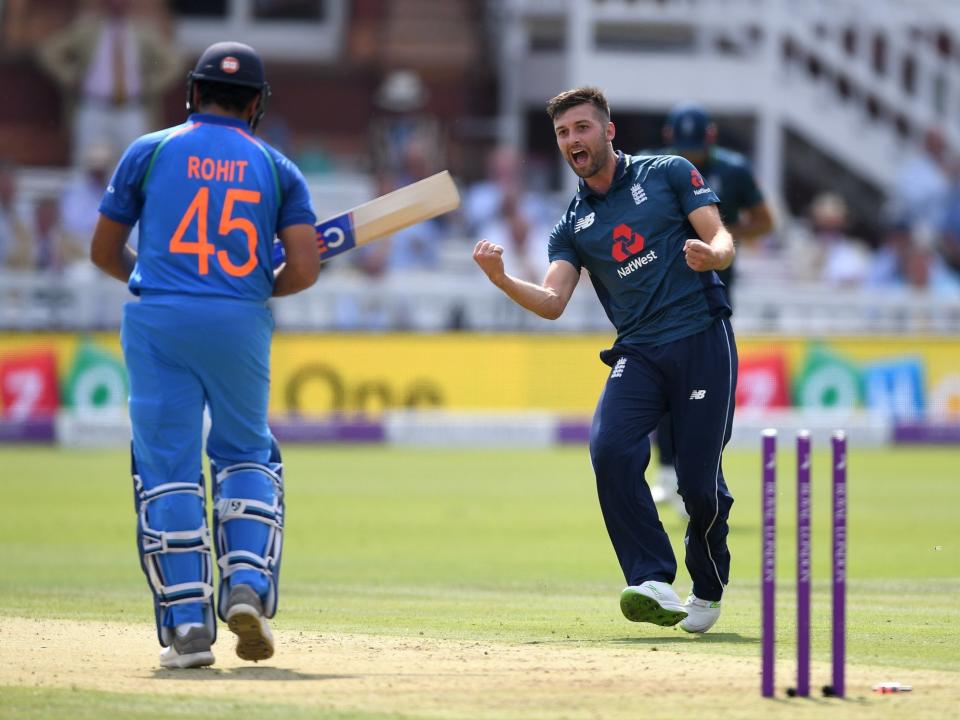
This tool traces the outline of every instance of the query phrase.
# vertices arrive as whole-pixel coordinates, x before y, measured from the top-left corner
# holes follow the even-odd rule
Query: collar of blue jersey
[[[247,122],[243,119],[219,115],[204,113],[193,113],[188,117],[188,122],[192,122],[208,124],[217,124],[241,128],[247,130],[249,127]]]
[[[617,163],[610,189],[612,190],[625,175],[629,164],[629,157],[619,150],[616,151],[617,157]],[[582,200],[591,195],[599,195],[588,186],[583,179],[579,179],[577,197]]]

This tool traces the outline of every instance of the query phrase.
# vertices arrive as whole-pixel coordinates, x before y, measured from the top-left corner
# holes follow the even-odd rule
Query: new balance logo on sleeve
[[[706,389],[696,390],[692,391],[689,400],[701,400],[705,398],[706,394]]]
[[[575,233],[590,227],[594,223],[595,217],[595,213],[591,213],[579,219],[575,222],[574,231]]]

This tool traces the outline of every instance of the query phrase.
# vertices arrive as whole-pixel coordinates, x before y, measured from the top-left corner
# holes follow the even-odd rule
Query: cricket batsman
[[[730,323],[730,306],[716,271],[731,265],[735,246],[718,213],[718,198],[689,160],[673,155],[629,156],[613,149],[615,130],[606,98],[598,88],[579,87],[554,96],[547,105],[559,150],[580,181],[578,191],[549,238],[549,266],[541,285],[523,281],[504,273],[503,248],[482,239],[474,248],[474,258],[491,282],[519,305],[549,320],[561,316],[585,268],[601,303],[618,333],[614,345],[599,356],[612,369],[595,411],[590,440],[590,451],[604,520],[627,584],[619,598],[626,619],[703,633],[719,619],[721,598],[729,577],[728,516],[733,500],[724,481],[721,454],[730,437],[737,372],[737,351]],[[676,560],[644,476],[652,454],[648,436],[665,413],[670,413],[676,446],[679,493],[690,516],[685,539],[687,568],[694,584],[684,603],[672,587],[677,571]]]
[[[106,273],[125,283],[138,299],[124,306],[120,338],[130,378],[129,409],[133,432],[131,456],[140,561],[153,595],[162,667],[189,668],[212,665],[217,614],[238,637],[236,652],[244,660],[260,661],[274,655],[274,642],[267,621],[276,613],[284,518],[284,479],[280,452],[267,424],[270,346],[274,322],[266,302],[270,297],[295,293],[313,285],[320,270],[314,231],[315,216],[303,176],[292,162],[254,135],[270,94],[261,58],[249,45],[224,41],[207,48],[187,78],[187,122],[139,138],[127,148],[103,196],[91,246],[91,260]],[[202,457],[202,424],[205,407],[212,421],[206,445],[213,507],[213,533],[208,529]],[[287,263],[274,271],[270,253],[276,236],[283,245]],[[139,224],[138,251],[126,244],[132,226]],[[212,555],[214,549],[220,574],[215,588]]]

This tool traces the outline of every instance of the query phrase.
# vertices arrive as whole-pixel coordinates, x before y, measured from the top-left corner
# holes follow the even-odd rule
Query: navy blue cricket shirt
[[[703,206],[719,203],[719,199],[692,164],[680,156],[633,156],[620,153],[612,185],[604,196],[594,193],[583,181],[562,219],[554,228],[549,241],[549,260],[566,260],[578,270],[586,268],[604,310],[617,331],[617,345],[658,345],[692,335],[708,327],[718,315],[730,315],[730,307],[724,288],[715,271],[698,273],[687,266],[682,249],[687,239],[698,237],[686,216]]]

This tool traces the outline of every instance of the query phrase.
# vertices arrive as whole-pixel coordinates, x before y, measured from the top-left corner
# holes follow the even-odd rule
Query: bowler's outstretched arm
[[[505,274],[502,256],[503,248],[486,240],[480,240],[476,245],[473,255],[474,259],[493,284],[499,288],[516,303],[544,318],[553,320],[559,318],[565,309],[579,281],[580,274],[575,267],[565,260],[557,260],[551,263],[540,286]]]

